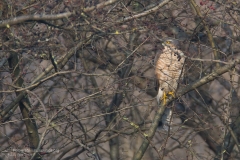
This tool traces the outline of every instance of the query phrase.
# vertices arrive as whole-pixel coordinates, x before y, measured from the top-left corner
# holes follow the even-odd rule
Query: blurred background
[[[188,58],[184,66],[185,72],[183,81],[179,82],[179,93],[188,86],[198,81],[219,69],[231,64],[240,58],[240,26],[240,2],[236,0],[227,1],[219,0],[153,0],[149,1],[139,0],[34,0],[0,0],[0,114],[1,123],[0,128],[0,158],[5,159],[84,159],[121,160],[132,159],[138,150],[150,128],[155,115],[159,107],[155,98],[157,94],[154,70],[156,56],[160,54],[163,48],[161,40],[168,37],[176,39],[180,44],[181,49]],[[216,76],[214,80],[183,95],[181,93],[169,106],[173,111],[171,130],[167,132],[158,128],[142,159],[146,160],[151,159],[177,160],[240,159],[239,148],[240,135],[239,98],[239,80],[240,66],[237,64],[226,73]],[[36,149],[40,151],[34,153]]]

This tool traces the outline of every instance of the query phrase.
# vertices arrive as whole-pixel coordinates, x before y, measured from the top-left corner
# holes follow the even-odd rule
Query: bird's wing
[[[186,62],[185,64],[186,60],[186,58],[185,57],[181,57],[184,59],[182,63],[183,64],[180,72],[181,72],[178,80],[178,83],[182,82],[184,80],[185,66]],[[178,90],[179,87],[179,83],[177,88]]]
[[[154,69],[156,66],[156,64],[161,54],[161,52],[159,52],[155,57],[154,62],[154,67],[155,65]],[[159,81],[156,77],[155,82],[155,89],[158,93],[159,85]]]

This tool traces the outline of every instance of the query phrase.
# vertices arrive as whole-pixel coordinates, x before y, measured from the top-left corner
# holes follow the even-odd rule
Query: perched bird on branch
[[[168,38],[170,39],[165,39],[162,44],[163,44],[164,48],[162,52],[157,59],[155,69],[155,73],[159,84],[158,91],[157,100],[158,104],[162,103],[164,105],[166,104],[166,100],[171,96],[174,97],[176,90],[177,92],[179,82],[182,79],[184,71],[185,56],[183,52],[179,49],[179,44],[177,40]],[[170,124],[171,124],[172,110],[171,108],[166,108],[162,117],[162,121],[163,129],[168,131]]]

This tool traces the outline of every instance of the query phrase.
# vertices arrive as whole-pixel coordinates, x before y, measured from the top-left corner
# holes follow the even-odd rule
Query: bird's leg
[[[163,105],[167,104],[166,103],[167,95],[165,91],[163,94],[162,100],[163,98]]]
[[[162,101],[163,99],[163,105],[167,104],[166,103],[166,101],[168,97],[168,95],[172,95],[170,96],[175,97],[174,92],[172,91],[167,93],[165,92],[163,92]]]
[[[172,91],[167,93],[169,94],[167,95],[172,95],[170,96],[175,97],[174,92]]]

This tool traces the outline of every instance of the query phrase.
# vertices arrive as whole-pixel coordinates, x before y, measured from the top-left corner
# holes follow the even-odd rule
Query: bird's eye
[[[170,41],[166,41],[166,44],[170,44],[172,42]]]

